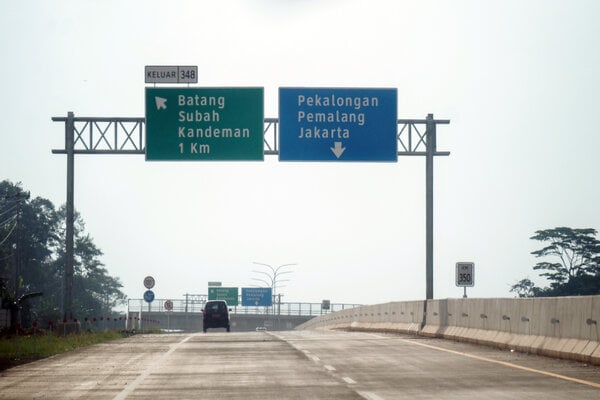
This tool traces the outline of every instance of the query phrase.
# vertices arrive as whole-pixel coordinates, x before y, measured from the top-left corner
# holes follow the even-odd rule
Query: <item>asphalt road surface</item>
[[[210,331],[206,334],[140,335],[75,351],[6,370],[0,373],[0,399],[269,399],[513,399],[593,399],[600,400],[600,368],[579,363],[522,354],[449,341],[382,334],[304,331],[227,333]]]

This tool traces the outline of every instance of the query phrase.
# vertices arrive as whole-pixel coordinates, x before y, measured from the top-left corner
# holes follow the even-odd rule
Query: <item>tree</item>
[[[23,190],[20,184],[15,184],[3,180],[0,184],[0,278],[3,306],[7,307],[16,302],[23,294],[43,292],[43,296],[36,298],[28,307],[39,320],[55,320],[62,315],[65,255],[65,206],[57,210],[51,201],[38,197],[30,200],[29,193]],[[85,232],[85,225],[80,215],[75,214],[75,252],[73,306],[74,315],[80,318],[93,315],[106,315],[117,305],[125,301],[125,296],[121,291],[122,286],[118,278],[111,277],[100,259],[102,252],[95,244],[91,236]]]
[[[539,295],[540,289],[536,287],[533,281],[528,278],[525,278],[513,285],[509,291],[514,292],[521,298],[526,297],[535,297]]]
[[[76,212],[74,218],[74,266],[73,289],[73,313],[80,316],[103,315],[110,313],[113,307],[124,302],[127,297],[121,292],[122,284],[118,278],[110,277],[106,268],[100,260],[103,253],[95,244],[92,237],[85,232],[85,224],[79,213]],[[66,255],[65,242],[66,228],[65,224],[66,216],[66,207],[62,206],[58,211],[59,226],[58,231],[60,239],[55,253],[56,257],[53,262],[55,269],[60,268],[61,280],[64,275],[62,269],[65,264]]]
[[[40,296],[40,288],[45,286],[43,275],[43,267],[50,257],[51,250],[47,244],[54,238],[54,228],[56,221],[53,205],[48,200],[37,198],[30,200],[30,193],[24,191],[20,183],[14,184],[8,181],[1,181],[0,187],[0,277],[4,282],[2,293],[2,306],[11,310],[11,327],[15,327],[18,322],[18,310],[22,307],[28,305],[29,299]]]
[[[593,229],[576,229],[565,227],[536,231],[531,239],[549,243],[544,248],[530,253],[538,257],[552,257],[552,261],[540,261],[532,269],[545,272],[539,274],[550,281],[550,287],[542,288],[536,287],[530,279],[523,279],[511,287],[510,291],[516,293],[521,297],[552,296],[581,295],[589,295],[600,294],[600,241],[596,239],[597,230]]]
[[[22,278],[20,273],[22,269],[22,265],[28,262],[26,258],[28,254],[27,248],[36,250],[40,250],[35,245],[36,238],[30,235],[26,228],[28,227],[29,208],[27,202],[30,196],[29,193],[23,190],[20,183],[14,184],[3,180],[0,184],[0,276],[6,281],[5,288],[5,296],[9,295],[12,299],[16,297],[22,285]]]

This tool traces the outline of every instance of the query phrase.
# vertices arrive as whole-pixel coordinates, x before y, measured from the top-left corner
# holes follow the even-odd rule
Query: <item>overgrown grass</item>
[[[23,336],[14,336],[6,338],[0,338],[0,370],[25,362],[30,361],[73,350],[82,347],[124,337],[123,333],[112,331],[105,332],[88,333],[64,336],[58,336],[50,334]]]

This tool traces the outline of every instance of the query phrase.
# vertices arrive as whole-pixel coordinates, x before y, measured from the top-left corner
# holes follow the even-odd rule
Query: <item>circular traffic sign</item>
[[[148,291],[144,292],[144,300],[149,303],[150,303],[154,300],[155,296],[154,292],[151,290],[146,290]]]
[[[164,306],[165,310],[170,311],[174,310],[173,309],[173,302],[171,300],[167,300],[164,302]]]
[[[144,286],[148,289],[152,289],[155,285],[155,279],[151,276],[146,276],[144,279]]]

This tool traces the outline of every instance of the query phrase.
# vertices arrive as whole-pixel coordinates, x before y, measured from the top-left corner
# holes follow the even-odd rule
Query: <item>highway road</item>
[[[219,332],[215,330],[206,334],[182,334],[140,335],[82,349],[0,372],[0,399],[256,399],[480,399],[600,399],[600,367],[443,340],[384,334],[308,331],[264,332]]]

